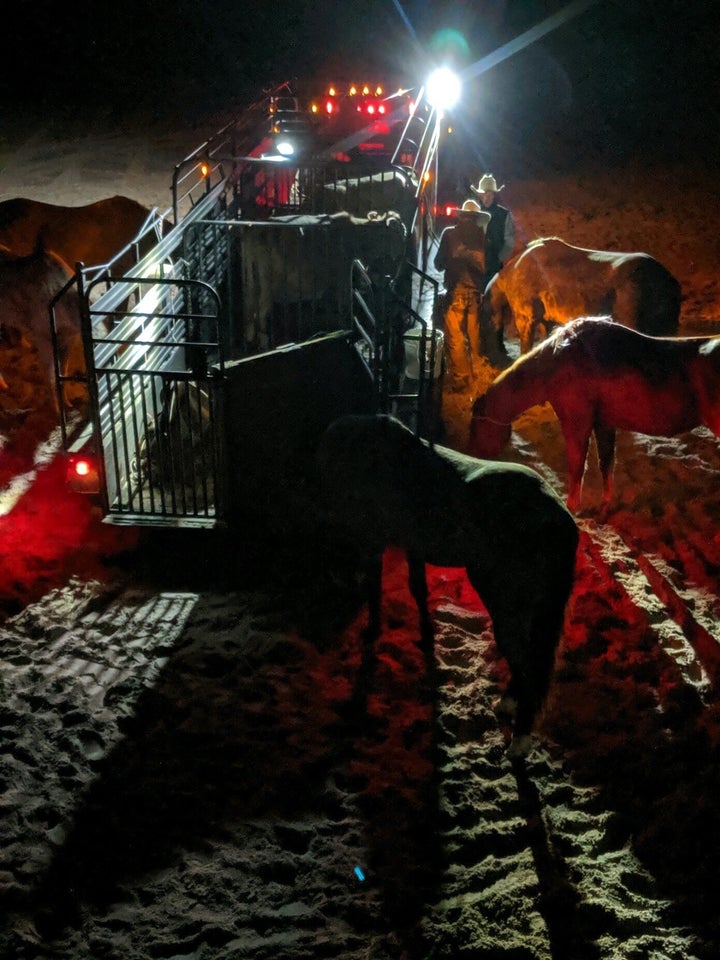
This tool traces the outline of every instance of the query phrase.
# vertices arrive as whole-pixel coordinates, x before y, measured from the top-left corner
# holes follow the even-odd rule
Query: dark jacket
[[[444,271],[444,282],[448,293],[452,295],[455,289],[462,288],[475,291],[482,295],[484,287],[483,279],[485,272],[485,230],[472,221],[459,221],[456,225],[445,228],[441,236],[437,252],[434,259],[434,268]]]
[[[505,261],[512,252],[515,241],[515,227],[512,215],[508,209],[500,205],[495,198],[491,206],[486,206],[480,201],[481,208],[492,215],[487,228],[486,263],[486,268],[483,281],[483,290],[489,281],[500,269]]]

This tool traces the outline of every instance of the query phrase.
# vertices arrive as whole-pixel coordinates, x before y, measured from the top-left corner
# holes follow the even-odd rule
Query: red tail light
[[[66,477],[67,487],[74,492],[88,494],[94,494],[99,492],[100,486],[99,470],[94,458],[87,456],[71,456],[68,462]]]

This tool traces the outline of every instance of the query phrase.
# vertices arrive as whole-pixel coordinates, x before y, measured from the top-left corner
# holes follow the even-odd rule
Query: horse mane
[[[557,351],[561,350],[564,344],[572,342],[578,338],[586,327],[599,321],[610,323],[614,322],[612,316],[608,315],[600,315],[596,316],[581,316],[576,318],[552,333],[552,336],[545,341],[546,343],[552,341],[553,350]]]
[[[567,243],[559,237],[554,235],[553,236],[539,237],[535,238],[528,243],[526,249],[529,249],[549,241],[557,241],[561,243]]]

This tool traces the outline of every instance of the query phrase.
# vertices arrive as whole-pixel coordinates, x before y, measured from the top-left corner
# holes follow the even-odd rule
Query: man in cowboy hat
[[[473,371],[473,359],[479,356],[480,344],[479,308],[484,287],[486,229],[492,215],[483,211],[475,200],[467,199],[457,213],[457,223],[443,230],[434,260],[435,269],[444,271],[447,307],[444,320],[444,330],[453,388],[461,390],[470,385]]]
[[[487,229],[486,268],[483,280],[483,291],[491,279],[500,269],[513,250],[515,243],[515,224],[511,212],[497,202],[497,194],[504,189],[504,184],[498,187],[495,178],[490,172],[480,178],[477,187],[471,185],[471,190],[478,196],[482,210],[492,215]]]

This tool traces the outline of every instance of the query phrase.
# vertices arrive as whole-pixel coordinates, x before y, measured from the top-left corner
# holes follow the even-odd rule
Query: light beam
[[[566,7],[532,27],[520,35],[479,60],[464,70],[461,75],[463,81],[476,77],[518,52],[548,33],[556,29],[597,3],[600,0],[575,0]]]

